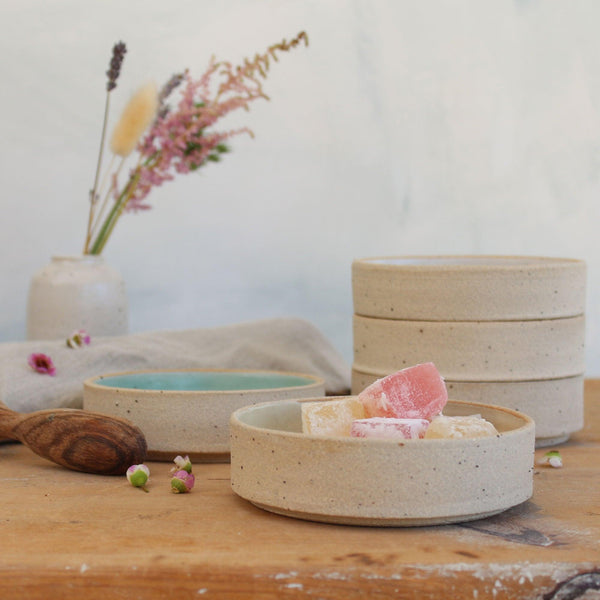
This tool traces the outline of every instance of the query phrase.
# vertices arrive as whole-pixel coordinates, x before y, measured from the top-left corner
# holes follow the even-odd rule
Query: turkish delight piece
[[[450,439],[471,438],[479,438],[494,435],[498,435],[498,432],[493,424],[478,415],[466,416],[450,416],[440,415],[433,418],[425,434],[425,439],[446,438]]]
[[[434,364],[429,362],[407,368],[387,376],[374,382],[362,391],[358,396],[364,407],[366,417],[420,418],[429,420],[436,415],[441,413],[448,399],[447,390],[443,379]]]
[[[382,417],[373,417],[369,418],[355,420],[352,424],[350,435],[356,437],[386,439],[416,439],[423,438],[429,425],[429,421],[425,419],[406,419]]]
[[[343,398],[301,403],[302,423],[302,433],[323,436],[349,436],[353,420],[364,418],[365,414],[362,404],[355,395]]]

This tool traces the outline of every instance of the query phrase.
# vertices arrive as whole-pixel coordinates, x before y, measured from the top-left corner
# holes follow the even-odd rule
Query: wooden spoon
[[[0,437],[20,441],[40,456],[70,469],[96,474],[113,475],[124,474],[129,466],[143,462],[147,452],[147,443],[141,430],[128,420],[83,410],[63,408],[41,410],[25,414],[14,412],[0,402]]]

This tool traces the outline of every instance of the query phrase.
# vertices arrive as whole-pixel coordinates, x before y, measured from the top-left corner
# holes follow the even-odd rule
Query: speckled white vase
[[[78,329],[84,329],[92,336],[103,336],[122,335],[128,333],[128,304],[124,280],[117,271],[105,263],[103,257],[94,255],[81,255],[79,256],[54,256],[49,264],[33,276],[29,291],[27,310],[27,339],[56,339],[65,338]]]

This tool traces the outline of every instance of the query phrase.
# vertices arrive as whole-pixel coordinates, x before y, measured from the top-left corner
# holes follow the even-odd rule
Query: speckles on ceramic
[[[584,261],[563,258],[513,256],[403,256],[356,259],[352,265],[352,277],[354,312],[361,315],[388,319],[457,321],[553,319],[583,314],[585,310],[586,284],[586,266]]]
[[[472,382],[446,381],[448,390],[452,397],[457,397],[468,401],[479,402],[492,401],[496,404],[508,407],[528,415],[534,420],[536,428],[536,448],[565,442],[573,432],[579,431],[584,426],[584,375],[573,377],[534,381],[496,382]]]
[[[583,316],[560,319],[500,322],[427,322],[378,319],[354,315],[354,364],[357,369],[368,372],[390,373],[401,368],[426,361],[433,361],[446,379],[464,381],[498,381],[555,378],[582,374],[585,368],[585,321]]]
[[[449,415],[480,414],[495,425],[501,435],[473,440],[386,440],[315,437],[301,434],[301,402],[290,401],[263,404],[238,410],[231,416],[231,483],[234,492],[264,509],[305,519],[349,524],[410,526],[464,521],[494,514],[527,500],[532,493],[534,426],[530,418],[511,410],[472,403],[449,402],[444,412]]]
[[[128,333],[128,302],[124,280],[117,271],[105,263],[101,256],[84,255],[80,256],[55,256],[49,264],[33,276],[28,297],[27,318],[27,339],[65,339],[78,329],[84,329],[92,336],[103,336],[122,335]]]
[[[129,419],[143,431],[147,441],[149,459],[170,461],[177,454],[188,454],[197,461],[212,462],[225,462],[229,460],[229,419],[232,412],[241,407],[267,401],[320,396],[324,394],[324,379],[311,375],[261,370],[202,369],[156,370],[108,374],[94,377],[84,382],[84,409]]]

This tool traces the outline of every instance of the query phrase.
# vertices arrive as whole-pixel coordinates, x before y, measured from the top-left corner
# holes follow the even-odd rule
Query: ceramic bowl
[[[585,320],[583,316],[547,320],[459,322],[449,321],[412,321],[381,319],[355,315],[353,327],[354,343],[354,364],[360,371],[389,373],[418,363],[432,361],[446,379],[461,381],[498,381],[529,380],[575,376],[585,371]]]
[[[268,402],[236,410],[231,417],[231,485],[234,492],[262,509],[296,518],[334,523],[379,526],[408,526],[442,524],[471,520],[493,515],[525,501],[532,496],[533,477],[534,423],[529,417],[509,409],[465,402],[449,402],[444,412],[449,415],[479,414],[494,423],[500,435],[477,439],[447,440],[384,440],[310,436],[301,433],[301,401]]]
[[[552,319],[583,314],[585,309],[586,266],[584,261],[564,258],[513,256],[472,256],[403,256],[356,259],[352,265],[352,279],[354,310],[356,314],[387,319],[457,321]]]
[[[579,376],[544,380],[520,381],[445,381],[450,397],[473,402],[490,403],[506,407],[528,415],[535,421],[536,447],[550,446],[564,442],[574,433],[582,429],[584,422],[584,375]],[[352,368],[352,393],[357,394],[377,379],[384,377],[387,373],[367,373]]]
[[[232,412],[241,407],[271,400],[314,397],[325,394],[323,378],[311,375],[285,372],[254,370],[187,369],[183,370],[151,370],[106,374],[90,378],[84,382],[84,409],[129,419],[143,431],[148,443],[148,459],[171,461],[177,454],[186,455],[198,462],[227,462],[229,458],[229,419]]]

